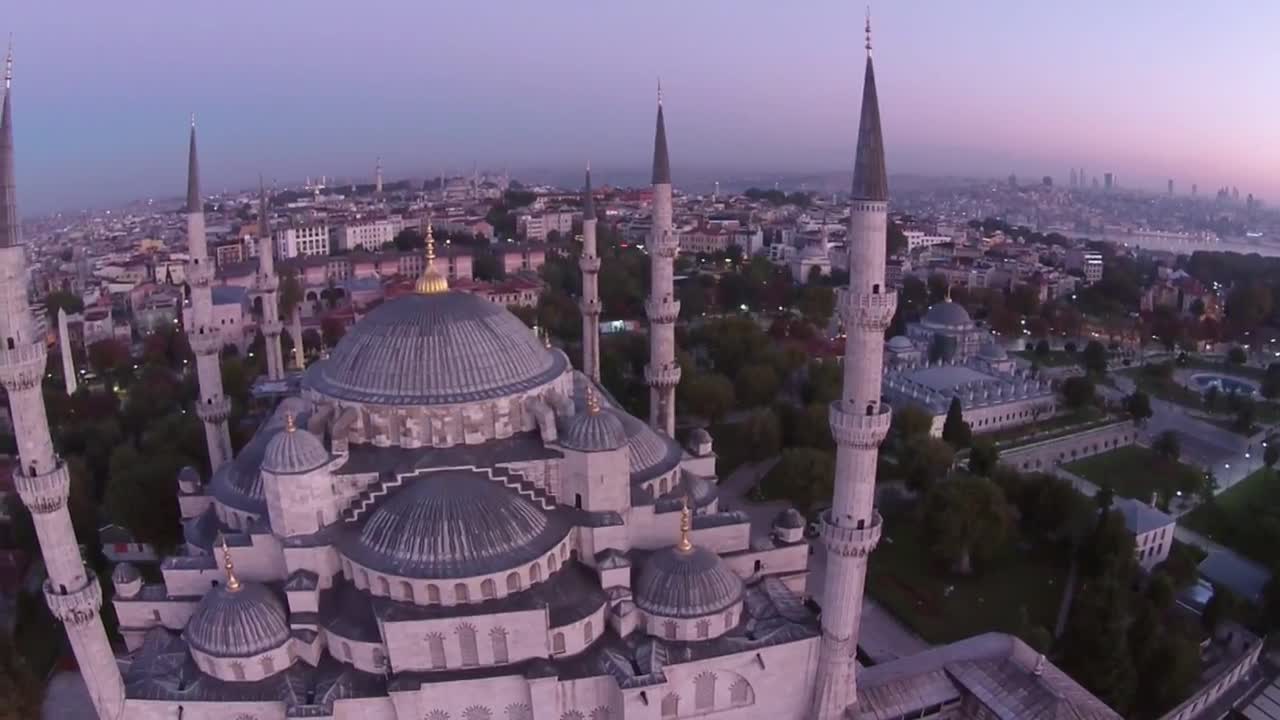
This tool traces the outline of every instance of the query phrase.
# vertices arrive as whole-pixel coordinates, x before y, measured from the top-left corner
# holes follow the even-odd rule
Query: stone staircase
[[[431,472],[443,470],[468,470],[485,475],[492,481],[500,483],[524,497],[545,510],[554,509],[557,503],[554,497],[544,490],[525,478],[522,473],[501,467],[484,467],[467,466],[452,468],[432,468]],[[343,520],[349,522],[358,521],[380,500],[404,484],[405,480],[416,476],[412,474],[406,475],[393,474],[386,477],[381,477],[358,494],[342,512]]]

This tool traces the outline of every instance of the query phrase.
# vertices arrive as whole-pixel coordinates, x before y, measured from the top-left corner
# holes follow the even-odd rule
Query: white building
[[[379,220],[353,221],[336,227],[336,246],[339,250],[348,251],[358,249],[373,251],[380,250],[385,245],[394,241],[395,237],[403,228],[403,222],[393,219],[377,219]]]
[[[1136,559],[1143,568],[1149,571],[1168,557],[1173,542],[1176,522],[1173,517],[1152,506],[1132,498],[1117,498],[1112,507],[1123,515],[1127,531],[1134,535]]]
[[[526,214],[517,216],[517,234],[521,236],[527,241],[545,242],[550,232],[555,232],[563,238],[572,232],[575,213],[568,211],[551,211],[538,214]]]
[[[327,256],[331,253],[330,229],[327,224],[318,223],[314,224],[299,225],[278,229],[273,232],[273,246],[277,259],[293,258],[300,256]]]
[[[919,230],[906,230],[903,232],[907,241],[907,249],[909,252],[921,248],[953,242],[953,238],[949,236],[935,233],[929,233]]]

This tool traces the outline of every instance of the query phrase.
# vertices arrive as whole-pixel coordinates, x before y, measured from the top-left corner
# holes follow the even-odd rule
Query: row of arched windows
[[[701,673],[694,678],[694,712],[705,712],[715,709],[716,703],[717,675],[709,671]],[[754,693],[746,678],[739,677],[729,685],[729,706],[737,707],[754,703]],[[661,717],[665,720],[678,717],[680,713],[681,696],[675,692],[671,692],[663,697],[660,709]]]
[[[471,667],[480,665],[476,627],[464,622],[455,628],[458,645],[458,655],[462,667]],[[426,638],[431,669],[448,669],[448,661],[445,646],[445,636],[441,633],[429,633]],[[508,634],[504,627],[494,627],[489,632],[493,664],[504,664],[509,663]]]
[[[386,576],[371,574],[363,568],[357,568],[349,565],[348,577],[359,586],[367,588],[372,594],[415,603],[421,598],[421,590],[415,590],[414,584],[407,580],[399,580],[395,586],[396,593],[392,593],[392,580]],[[520,592],[525,588],[526,578],[529,585],[542,582],[545,577],[557,571],[562,563],[570,554],[567,545],[561,545],[558,554],[554,552],[548,555],[544,562],[535,562],[522,571],[512,571],[505,576],[504,582],[506,594]],[[469,584],[458,582],[449,589],[451,601],[456,604],[472,603],[472,593]],[[440,585],[428,582],[425,586],[425,605],[442,604],[444,595]],[[485,578],[479,586],[481,600],[497,599],[498,584],[494,578]]]
[[[564,632],[556,631],[552,637],[552,654],[560,654],[566,652],[566,642]],[[588,620],[583,624],[583,646],[588,645],[595,639],[592,621]]]

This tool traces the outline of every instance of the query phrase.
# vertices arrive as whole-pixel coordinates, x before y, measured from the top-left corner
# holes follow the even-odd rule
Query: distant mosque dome
[[[901,335],[897,335],[886,342],[886,348],[892,352],[910,352],[916,348],[910,339]]]
[[[947,299],[930,307],[924,317],[923,323],[929,327],[952,329],[967,329],[973,327],[973,322],[968,312],[959,304]]]
[[[1000,361],[1009,359],[1004,348],[993,342],[987,342],[979,349],[979,356],[984,359],[991,361]]]
[[[717,553],[697,545],[683,551],[679,546],[671,546],[653,553],[643,562],[635,588],[635,602],[640,609],[652,615],[671,618],[692,618],[717,614],[733,606],[743,598],[744,584]]]

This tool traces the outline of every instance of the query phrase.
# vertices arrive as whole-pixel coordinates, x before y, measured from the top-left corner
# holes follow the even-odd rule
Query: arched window
[[[274,673],[274,658],[268,655],[261,658],[261,666],[265,675],[270,675]]]
[[[517,592],[521,590],[521,579],[519,574],[515,572],[511,572],[506,579],[507,592]]]
[[[238,681],[242,681],[246,679],[244,665],[238,661],[234,661],[230,665],[234,679]]]
[[[493,599],[496,595],[496,584],[490,577],[481,582],[481,590],[482,598],[487,599]]]
[[[679,696],[674,693],[669,693],[662,698],[661,707],[661,718],[668,719],[678,717],[679,709]]]
[[[564,561],[568,556],[568,549],[567,545],[562,544],[559,549],[559,560]]]
[[[443,669],[447,667],[443,635],[436,633],[430,633],[427,637],[427,641],[431,665],[432,669]]]
[[[388,580],[385,576],[378,576],[378,594],[389,597],[390,595],[390,584]]]
[[[746,679],[740,677],[730,685],[730,702],[734,705],[744,705],[754,702],[753,690]]]
[[[441,600],[440,590],[437,585],[432,584],[427,585],[427,600],[428,604],[440,604]]]
[[[548,575],[555,572],[558,566],[558,561],[555,555],[549,555],[546,562],[547,566]]]
[[[708,672],[704,672],[695,677],[694,683],[695,687],[695,709],[699,711],[704,711],[712,709],[715,703],[715,693],[716,677],[714,673]]]
[[[460,603],[465,603],[469,602],[469,595],[467,586],[461,582],[454,585],[454,592],[455,602]]]
[[[387,660],[386,653],[380,648],[374,648],[372,656],[374,666],[377,670],[381,671],[385,669],[387,665]]]
[[[323,510],[316,510],[316,520],[317,528],[322,528],[324,525],[324,515]]]
[[[458,626],[456,631],[458,636],[460,649],[461,662],[464,667],[478,665],[479,663],[476,636],[476,629],[472,626],[468,624],[463,624]]]
[[[584,625],[583,630],[583,640],[584,644],[590,644],[594,638],[593,627],[591,621],[587,621]]]
[[[530,566],[529,570],[530,584],[541,582],[542,576],[541,566],[536,563]]]
[[[709,637],[710,624],[710,620],[703,619],[696,622],[696,637],[699,639],[705,639]]]
[[[341,645],[344,657],[347,661],[352,659],[352,652],[351,647],[349,643],[344,641]]]
[[[494,627],[490,632],[493,656],[495,664],[506,664],[509,660],[507,632],[504,628],[498,627]]]
[[[368,574],[363,568],[359,572],[359,582],[357,583],[358,587],[366,589],[370,587]]]
[[[414,599],[413,587],[411,583],[407,581],[400,581],[400,594],[402,599],[408,601],[412,602]]]
[[[735,624],[735,618],[734,613],[732,609],[726,611],[724,618],[726,630],[733,628]]]
[[[671,619],[664,622],[664,635],[666,639],[672,640],[676,639],[677,631],[677,623]]]
[[[552,645],[552,650],[553,654],[564,653],[566,648],[564,634],[561,632],[557,632],[553,634]]]

